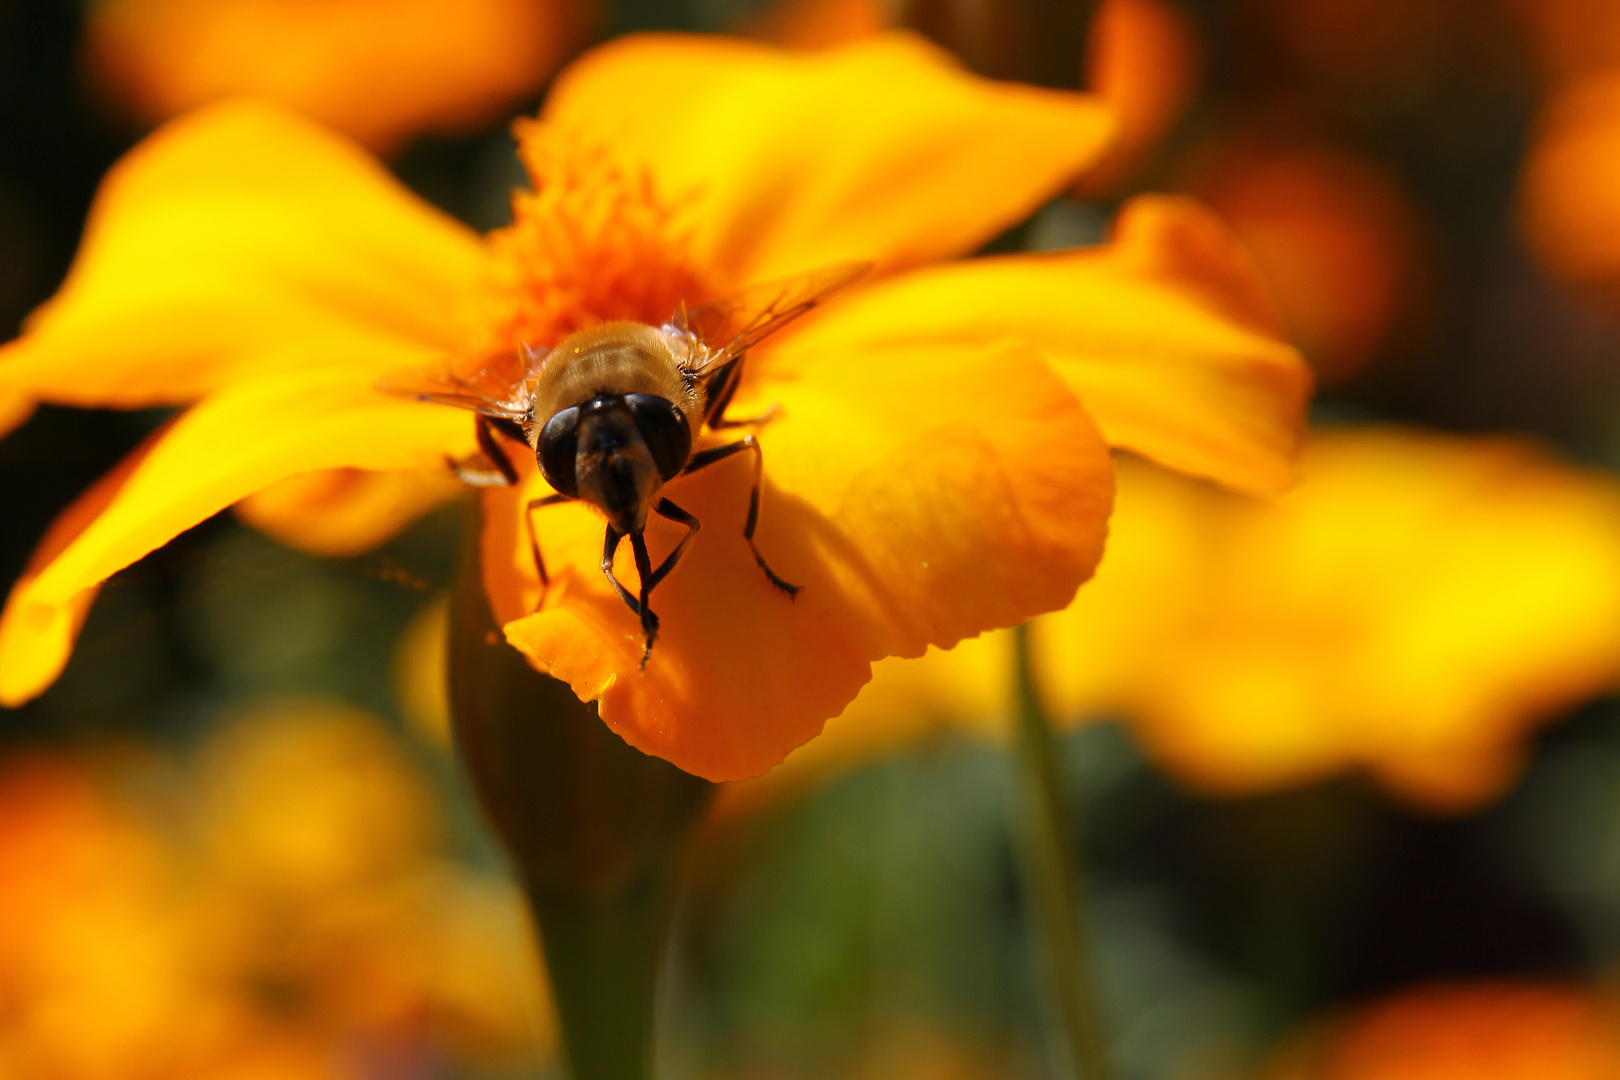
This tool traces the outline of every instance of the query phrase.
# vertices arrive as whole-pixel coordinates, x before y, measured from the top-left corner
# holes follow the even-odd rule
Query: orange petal
[[[1173,468],[1253,493],[1277,493],[1288,486],[1311,383],[1308,370],[1295,350],[1285,343],[1248,267],[1219,223],[1197,203],[1181,198],[1142,197],[1125,207],[1109,245],[1072,252],[979,259],[913,272],[846,297],[780,344],[766,363],[791,365],[802,352],[858,350],[875,345],[986,342],[1014,336],[1035,344],[1084,402],[1110,443],[1139,452]]]
[[[84,406],[134,407],[186,402],[262,368],[267,348],[332,336],[424,343],[449,352],[458,345],[457,307],[479,274],[484,254],[475,234],[413,197],[362,151],[273,105],[240,101],[205,110],[167,126],[143,142],[112,170],[98,195],[78,257],[61,291],[29,319],[24,336],[0,349],[0,414],[20,414],[28,399]],[[307,363],[296,350],[274,354],[279,365]]]
[[[869,677],[871,662],[886,655],[913,655],[1067,604],[1100,557],[1112,490],[1112,464],[1088,417],[1060,380],[1025,348],[1006,343],[992,348],[952,345],[837,351],[806,358],[794,373],[763,376],[739,411],[779,402],[782,413],[759,431],[768,473],[757,541],[777,572],[804,588],[793,600],[766,582],[741,536],[751,472],[746,457],[673,482],[667,494],[705,523],[684,561],[653,595],[663,627],[646,670],[638,670],[643,640],[636,620],[598,572],[601,522],[578,505],[543,509],[534,515],[553,585],[542,610],[508,624],[507,637],[539,667],[569,682],[630,744],[716,781],[756,775],[814,736]],[[487,495],[486,575],[499,618],[510,619],[533,607],[536,591],[517,499],[503,492]],[[656,520],[647,533],[655,557],[670,549],[682,530]],[[626,551],[617,565],[621,580],[636,581]]]
[[[288,478],[245,498],[235,506],[238,516],[259,530],[294,548],[322,556],[346,556],[368,551],[387,541],[422,515],[466,490],[443,464],[428,470],[368,471],[350,468],[302,474]]]
[[[589,133],[648,171],[666,197],[693,197],[696,251],[702,263],[738,283],[764,280],[832,263],[869,259],[891,267],[969,251],[1028,215],[1102,154],[1112,129],[1107,110],[1093,97],[978,79],[919,37],[895,31],[824,52],[790,52],[735,39],[644,36],[622,39],[590,53],[561,76],[542,115],[544,122]]]
[[[249,494],[299,473],[347,466],[366,469],[439,467],[445,454],[462,455],[473,452],[472,426],[461,413],[383,395],[368,378],[340,369],[297,371],[231,387],[189,410],[148,447],[118,483],[104,482],[66,513],[45,546],[53,554],[37,561],[13,588],[0,623],[0,703],[15,705],[45,690],[67,661],[83,612],[99,583],[180,533]]]
[[[92,6],[86,30],[86,55],[96,81],[117,106],[149,123],[237,94],[261,94],[374,146],[389,146],[420,130],[456,131],[492,119],[500,108],[537,90],[581,30],[591,4],[566,0],[348,0],[311,4],[269,0],[105,0]]]

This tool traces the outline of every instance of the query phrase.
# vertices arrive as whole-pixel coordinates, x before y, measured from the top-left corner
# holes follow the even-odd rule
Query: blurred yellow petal
[[[1029,215],[1101,155],[1111,132],[1106,108],[1089,96],[976,79],[919,37],[893,31],[828,51],[795,53],[734,39],[645,36],[622,39],[589,53],[560,77],[542,115],[547,124],[589,132],[644,169],[667,197],[692,200],[696,256],[724,282],[740,285],[845,261],[872,260],[887,268],[968,252]]]
[[[768,476],[757,541],[777,572],[804,588],[791,600],[764,579],[741,536],[751,473],[744,459],[672,483],[669,496],[705,523],[687,556],[654,597],[664,623],[650,663],[641,671],[642,634],[636,621],[598,572],[601,521],[576,506],[542,510],[535,517],[553,587],[541,612],[524,617],[537,598],[525,534],[511,499],[490,497],[485,574],[509,639],[538,665],[598,702],[602,718],[631,744],[714,780],[756,775],[812,736],[855,695],[875,659],[892,654],[910,655],[1065,605],[1099,559],[1111,497],[1111,463],[1080,407],[1055,376],[1024,349],[939,346],[828,352],[783,378],[763,377],[739,410],[779,402],[782,413],[760,431]],[[681,530],[654,525],[648,535],[655,554],[669,550]],[[631,584],[635,573],[622,551],[618,571]]]
[[[290,546],[316,555],[346,556],[368,551],[382,544],[424,514],[467,490],[442,463],[434,469],[370,471],[350,468],[301,474],[282,480],[245,498],[235,506],[237,514],[248,524]]]
[[[27,399],[91,407],[132,407],[187,402],[266,367],[328,363],[369,364],[367,341],[384,350],[415,342],[448,353],[462,343],[457,311],[485,264],[475,235],[411,195],[363,152],[291,114],[264,103],[238,102],[204,110],[163,128],[125,157],[103,182],[76,262],[59,293],[29,319],[24,336],[0,349],[0,418],[20,419]],[[266,351],[278,346],[337,337],[353,343],[352,355]]]
[[[1304,483],[1274,506],[1206,494],[1205,569],[1185,628],[1163,644],[1155,677],[1144,679],[1136,703],[1140,732],[1153,752],[1189,781],[1213,791],[1247,792],[1300,783],[1350,767],[1366,768],[1412,800],[1438,810],[1466,809],[1498,793],[1515,776],[1530,728],[1620,681],[1620,486],[1605,478],[1564,468],[1521,443],[1374,429],[1324,432],[1307,452]]]
[[[1191,200],[1145,196],[1126,206],[1110,245],[1070,252],[981,259],[916,271],[862,290],[834,305],[777,349],[765,363],[795,364],[800,354],[883,345],[1022,339],[1036,345],[1080,397],[1110,443],[1137,451],[1177,470],[1211,478],[1242,491],[1276,494],[1291,483],[1303,407],[1310,393],[1310,375],[1300,358],[1282,339],[1250,269],[1217,221]]]
[[[93,78],[116,107],[150,123],[238,94],[262,95],[373,146],[386,148],[419,131],[457,132],[496,118],[502,108],[536,91],[583,30],[591,7],[585,0],[340,0],[316,4],[266,0],[102,0],[92,5],[84,44]]]
[[[0,700],[11,705],[36,695],[55,678],[66,661],[85,608],[101,582],[185,530],[251,493],[299,473],[342,467],[377,469],[442,467],[445,454],[468,455],[473,449],[471,426],[462,414],[383,395],[366,375],[334,366],[243,383],[216,394],[181,417],[146,449],[139,460],[99,507],[84,502],[66,512],[77,533],[47,562],[33,568],[15,584],[0,622]]]

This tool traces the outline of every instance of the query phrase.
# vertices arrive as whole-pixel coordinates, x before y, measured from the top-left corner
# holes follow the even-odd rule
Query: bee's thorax
[[[695,431],[701,422],[703,403],[701,389],[684,378],[669,339],[659,329],[637,322],[613,322],[594,327],[566,338],[549,353],[540,371],[533,395],[533,411],[537,428],[555,413],[603,395],[620,396],[635,393],[657,395],[675,404]]]

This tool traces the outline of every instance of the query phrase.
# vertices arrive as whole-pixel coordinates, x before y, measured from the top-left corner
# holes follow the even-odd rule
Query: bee
[[[870,263],[841,265],[753,287],[725,299],[688,309],[683,303],[660,327],[633,321],[611,321],[573,333],[549,349],[524,347],[484,358],[381,380],[381,388],[391,393],[474,411],[478,446],[495,471],[480,471],[452,462],[459,476],[473,484],[518,484],[520,479],[504,444],[520,443],[532,454],[554,494],[528,501],[524,513],[532,555],[544,595],[549,581],[534,522],[536,510],[575,499],[593,505],[607,519],[600,567],[619,597],[639,619],[645,638],[642,667],[650,656],[660,623],[649,602],[652,591],[675,568],[701,525],[698,519],[661,493],[668,482],[744,452],[753,454],[753,481],[743,535],[766,578],[791,598],[800,590],[772,570],[755,543],[763,478],[763,454],[755,434],[694,452],[695,436],[763,424],[776,410],[742,420],[725,415],[741,380],[746,351],[866,272]],[[655,568],[643,535],[651,513],[686,527],[686,534]],[[632,593],[613,573],[614,555],[628,537],[640,579],[639,593]]]

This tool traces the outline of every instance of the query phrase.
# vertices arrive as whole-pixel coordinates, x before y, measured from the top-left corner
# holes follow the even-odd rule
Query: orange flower
[[[530,463],[520,489],[492,489],[484,499],[486,591],[512,645],[599,706],[601,718],[633,745],[710,779],[755,775],[812,736],[853,697],[877,658],[939,646],[1067,604],[1100,556],[1113,479],[1106,441],[1250,491],[1284,486],[1309,376],[1279,337],[1242,261],[1208,214],[1184,200],[1146,199],[1125,210],[1114,243],[1095,250],[909,267],[974,249],[1060,190],[1105,144],[1108,120],[1090,98],[972,79],[919,40],[898,33],[808,56],[728,40],[627,38],[589,55],[561,79],[540,121],[521,131],[536,190],[515,199],[516,223],[487,242],[413,201],[354,149],[270,106],[230,104],[172,125],[135,150],[109,177],[69,282],[0,356],[0,414],[22,415],[34,399],[98,407],[200,401],[68,511],[46,538],[0,620],[0,701],[22,701],[54,679],[100,581],[208,515],[289,478],[344,467],[442,487],[445,458],[474,452],[473,427],[465,413],[381,395],[376,377],[456,353],[554,343],[567,332],[617,317],[658,324],[675,308],[790,273],[860,259],[878,264],[872,285],[847,292],[750,359],[737,409],[781,408],[758,432],[767,475],[758,546],[802,592],[791,601],[761,575],[740,534],[751,482],[746,460],[673,481],[672,493],[707,526],[656,596],[663,631],[644,671],[640,626],[599,572],[602,520],[578,502],[537,517],[552,585],[541,600],[521,507],[549,490]],[[310,505],[284,493],[253,511],[280,536],[340,547],[326,514],[342,485],[316,484]],[[680,531],[655,520],[647,535],[655,551],[669,551]],[[390,528],[422,503],[403,499]],[[626,551],[616,572],[636,580]]]
[[[1620,682],[1620,489],[1612,480],[1558,466],[1525,444],[1374,428],[1323,431],[1306,450],[1302,484],[1274,504],[1242,499],[1138,463],[1123,469],[1108,554],[1096,578],[1066,611],[1034,622],[1037,668],[1049,709],[1065,725],[1123,713],[1149,753],[1192,787],[1216,794],[1260,793],[1361,767],[1415,803],[1437,810],[1465,809],[1499,793],[1516,775],[1531,727]],[[822,739],[789,757],[779,782],[837,767],[949,721],[999,734],[1011,696],[1011,641],[989,634],[951,652],[880,663],[872,683]]]
[[[1589,989],[1549,984],[1506,981],[1432,985],[1410,990],[1319,1026],[1284,1052],[1261,1074],[1264,1080],[1609,1080],[1620,1073],[1620,1028],[1613,1003]]]
[[[147,125],[238,94],[261,94],[379,149],[389,149],[422,130],[453,134],[496,119],[502,109],[535,92],[581,38],[590,13],[587,0],[340,0],[315,3],[284,0],[99,0],[90,7],[84,47],[90,74],[103,96]]]

